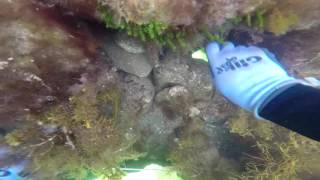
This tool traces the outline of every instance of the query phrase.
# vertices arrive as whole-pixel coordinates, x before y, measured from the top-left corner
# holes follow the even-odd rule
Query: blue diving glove
[[[0,163],[0,180],[21,180],[26,179],[19,175],[23,170],[26,165],[26,161],[24,160],[22,160],[18,162],[17,163],[10,166],[4,166],[2,165],[4,164]],[[13,157],[10,157],[12,154],[8,148],[0,147],[0,162],[5,162],[6,162],[6,158],[11,159],[13,159]],[[5,157],[8,156],[10,156],[9,157]],[[17,158],[16,156],[15,158]]]
[[[234,103],[247,110],[254,113],[257,118],[261,118],[258,113],[262,108],[267,103],[274,97],[295,84],[303,84],[300,80],[290,77],[287,73],[275,60],[275,56],[263,49],[253,46],[246,47],[244,46],[239,46],[235,47],[233,43],[227,43],[221,47],[218,43],[212,42],[207,46],[206,51],[208,56],[210,67],[214,75],[215,83],[217,88],[223,95]]]

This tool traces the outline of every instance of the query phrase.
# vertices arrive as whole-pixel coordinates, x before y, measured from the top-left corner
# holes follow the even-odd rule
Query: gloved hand
[[[14,156],[13,157],[11,150],[8,148],[4,147],[0,147],[0,179],[3,180],[16,180],[25,179],[21,177],[20,174],[23,170],[26,164],[26,162],[27,161],[23,160],[16,162],[16,164],[9,164],[8,162],[12,161],[12,159],[18,158]],[[11,159],[10,160],[10,161],[7,160]]]
[[[262,107],[274,97],[290,87],[301,82],[294,78],[289,76],[285,70],[274,60],[275,56],[267,51],[257,47],[253,46],[248,47],[242,46],[235,47],[233,43],[227,43],[221,47],[217,42],[212,42],[207,46],[206,50],[208,57],[210,66],[214,76],[216,87],[223,95],[234,103],[247,110],[254,113],[257,118],[261,118],[258,114]]]

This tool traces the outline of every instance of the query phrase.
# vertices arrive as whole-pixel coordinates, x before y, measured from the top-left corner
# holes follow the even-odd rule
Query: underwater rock
[[[150,110],[141,117],[138,121],[139,130],[141,131],[141,140],[139,145],[145,152],[149,152],[151,154],[162,156],[167,150],[168,146],[174,139],[175,134],[175,129],[181,126],[183,122],[183,117],[176,115],[174,111],[164,109],[156,105],[154,105]]]
[[[68,10],[73,14],[87,18],[94,18],[98,20],[103,20],[99,13],[99,7],[103,6],[112,9],[112,15],[117,23],[122,21],[131,22],[137,24],[147,24],[151,22],[161,22],[172,27],[181,26],[196,27],[206,25],[213,28],[221,25],[230,19],[242,16],[255,11],[262,11],[267,10],[266,19],[267,29],[278,34],[281,34],[294,29],[308,29],[320,24],[318,17],[320,12],[320,4],[315,0],[282,0],[284,1],[274,0],[213,0],[204,1],[198,0],[174,0],[176,1],[164,0],[160,1],[154,0],[73,0],[36,0],[45,6],[52,7],[62,7]]]
[[[97,76],[97,78],[96,83],[99,90],[102,90],[107,88],[110,87],[117,85],[121,80],[119,72],[117,72],[118,69],[112,66],[105,65],[101,65],[101,69]],[[107,57],[103,57],[104,60],[108,58]]]
[[[188,77],[188,86],[187,86],[193,94],[194,98],[197,100],[207,100],[209,96],[213,93],[214,89],[214,85],[212,79],[211,73],[209,69],[208,64],[201,61],[198,61],[193,59],[189,59],[190,61],[189,60],[190,71]]]
[[[78,16],[80,16],[86,18],[91,18],[91,19],[99,17],[97,15],[97,7],[98,5],[97,0],[37,0],[33,2],[40,4],[40,5],[44,7],[51,8],[62,8],[66,10],[67,11],[71,11],[68,13],[72,13]]]
[[[274,34],[257,32],[253,30],[242,28],[237,28],[231,31],[228,39],[234,43],[239,44],[256,45],[260,47],[267,48],[270,52],[274,53],[277,58],[282,65],[288,70],[291,75],[302,77],[310,77],[308,76],[319,77],[320,75],[320,55],[319,57],[320,49],[320,27],[316,27],[306,30],[296,30],[280,36],[272,35]]]
[[[303,1],[297,0],[285,0],[281,1],[273,0],[269,7],[264,8],[266,11],[263,16],[261,23],[264,23],[265,29],[277,35],[282,35],[293,30],[309,29],[316,26],[320,24],[320,21],[318,17],[320,13],[320,3],[316,0],[307,0]]]
[[[128,52],[131,53],[137,54],[144,53],[145,51],[143,43],[138,39],[130,36],[125,33],[122,33],[120,32],[116,34],[114,38],[115,38],[115,40],[116,44]]]
[[[320,24],[319,16],[320,14],[320,4],[318,0],[306,0],[302,1],[298,0],[286,0],[278,3],[277,7],[281,13],[282,13],[287,16],[291,14],[295,14],[298,17],[297,22],[291,29],[308,29],[316,26]]]
[[[120,116],[122,116],[125,120],[129,121],[133,120],[138,117],[142,114],[147,112],[150,108],[153,102],[154,95],[155,93],[154,87],[151,81],[147,78],[140,78],[136,76],[132,75],[127,75],[124,79],[122,83],[122,87],[121,88],[123,92],[121,101],[122,103]]]
[[[161,89],[175,85],[185,85],[187,80],[186,79],[189,72],[189,66],[186,62],[186,59],[182,58],[175,54],[171,53],[172,54],[167,55],[164,58],[154,70],[153,73],[154,80],[157,88]]]
[[[195,100],[203,100],[208,99],[213,90],[211,75],[207,64],[203,62],[192,59],[188,57],[175,54],[168,54],[160,63],[159,65],[154,68],[153,74],[156,86],[158,89],[162,89],[168,87],[179,85],[186,87],[192,94]]]
[[[308,30],[303,30],[290,32],[285,35],[279,37],[267,36],[264,37],[264,41],[258,44],[259,46],[264,47],[268,49],[272,52],[278,57],[280,62],[286,67],[291,74],[300,76],[301,77],[310,77],[308,76],[320,77],[320,27],[316,27]]]
[[[216,92],[213,97],[208,97],[207,101],[202,101],[198,102],[194,105],[200,112],[198,116],[205,121],[205,122],[210,124],[221,125],[228,120],[233,117],[238,113],[238,107],[234,105],[219,93],[217,92]]]
[[[121,47],[116,44],[112,39],[108,38],[106,38],[105,43],[103,47],[107,54],[111,59],[117,68],[118,68],[128,73],[135,75],[139,77],[147,77],[150,73],[151,72],[153,67],[152,66],[148,59],[147,55],[145,53],[133,54],[135,53],[130,53],[125,50]]]
[[[166,88],[164,89],[157,94],[155,98],[155,102],[161,107],[164,109],[171,110],[171,111],[182,115],[189,112],[189,107],[191,103],[193,98],[189,90],[182,86],[172,86],[174,87]]]
[[[210,0],[206,1],[196,0],[177,0],[173,1],[169,0],[164,0],[160,1],[154,0],[116,0],[118,1],[110,0],[98,0],[101,4],[109,7],[114,11],[116,15],[123,18],[127,21],[131,21],[139,24],[146,23],[153,21],[157,21],[172,25],[191,25],[198,24],[221,25],[226,19],[236,17],[234,16],[253,11],[257,7],[270,0],[260,0],[256,1],[246,0]]]
[[[94,54],[94,43],[85,36],[80,37],[72,33],[83,31],[71,25],[67,29],[56,21],[45,16],[31,8],[29,1],[16,0],[12,1],[0,1],[0,41],[1,45],[0,54],[0,114],[2,126],[13,126],[15,122],[23,121],[29,112],[40,112],[46,106],[56,102],[66,100],[70,94],[69,89],[72,85],[81,84],[81,77],[95,69],[92,65],[92,61],[90,53]]]
[[[222,157],[219,153],[215,138],[209,137],[203,132],[204,124],[196,118],[195,119],[191,119],[187,122],[186,122],[184,127],[179,128],[176,133],[176,138],[170,149],[169,158],[172,162],[174,167],[178,170],[183,178],[188,179],[194,180],[203,179],[207,180],[216,179],[220,179],[215,171],[219,164]]]

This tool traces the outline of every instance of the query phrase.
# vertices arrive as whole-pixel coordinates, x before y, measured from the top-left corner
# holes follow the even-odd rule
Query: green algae
[[[158,21],[151,21],[147,23],[143,23],[139,24],[131,21],[127,21],[123,19],[117,19],[112,11],[106,7],[100,6],[99,11],[101,14],[102,19],[106,26],[106,28],[113,29],[125,32],[130,36],[136,37],[145,42],[155,42],[158,46],[163,47],[167,47],[174,51],[181,50],[185,52],[189,52],[193,50],[190,40],[198,33],[204,36],[207,41],[216,41],[220,43],[224,43],[224,32],[214,33],[211,32],[207,29],[209,28],[197,27],[175,26],[166,24],[162,22]],[[195,46],[201,46],[200,44]]]
[[[122,19],[118,20],[114,17],[114,13],[109,9],[100,5],[99,10],[101,14],[102,19],[108,29],[109,28],[124,31],[129,35],[140,39],[145,42],[148,41],[155,41],[158,45],[163,46],[169,47],[173,50],[177,50],[178,47],[185,48],[187,45],[186,41],[187,33],[183,28],[175,27],[168,25],[159,21],[152,21],[145,24],[138,24],[130,21],[126,21]]]
[[[295,14],[292,12],[281,12],[280,10],[276,9],[274,9],[267,17],[266,29],[276,34],[276,35],[280,35],[285,33],[289,31],[288,30],[299,22],[299,17]]]
[[[133,146],[138,136],[137,134],[128,135],[131,130],[129,125],[123,123],[119,120],[120,104],[120,90],[115,87],[106,88],[98,91],[94,85],[87,85],[80,93],[70,98],[68,102],[52,107],[44,116],[31,116],[29,121],[34,125],[29,127],[25,127],[8,134],[6,137],[7,144],[18,149],[24,149],[31,157],[30,162],[27,168],[27,172],[33,172],[32,176],[36,179],[49,179],[53,177],[60,179],[73,179],[77,180],[85,179],[90,176],[97,177],[102,177],[114,179],[121,179],[123,172],[119,169],[119,165],[126,160],[136,159],[142,155],[133,148]],[[55,128],[48,133],[42,128],[48,128],[53,124]],[[103,112],[106,106],[110,106],[110,113]]]
[[[283,12],[278,9],[279,8],[276,8],[272,9],[258,9],[255,11],[251,13],[249,13],[244,16],[238,16],[230,20],[234,24],[234,26],[238,26],[241,24],[243,24],[249,27],[258,30],[263,31],[265,30],[273,33],[277,35],[280,35],[285,33],[289,31],[291,27],[292,27],[299,23],[299,17],[294,13],[290,11],[288,12]]]

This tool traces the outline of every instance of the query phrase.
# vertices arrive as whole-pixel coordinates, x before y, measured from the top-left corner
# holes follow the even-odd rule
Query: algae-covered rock
[[[121,116],[125,116],[124,117],[127,122],[130,118],[132,121],[136,118],[145,113],[149,110],[153,103],[153,99],[155,94],[155,90],[153,85],[151,81],[147,78],[140,78],[136,76],[131,75],[127,75],[123,80],[122,85],[122,90],[123,92],[121,102],[122,100],[121,111]]]
[[[109,38],[105,40],[105,43],[103,47],[107,54],[113,62],[117,68],[118,68],[128,73],[130,73],[139,77],[146,77],[149,75],[153,68],[151,63],[149,62],[147,54],[143,53],[131,53],[116,44],[112,39]],[[128,51],[132,51],[132,49]],[[136,46],[135,49],[137,49]],[[118,43],[119,45],[119,40]]]
[[[175,113],[182,115],[187,114],[189,110],[190,106],[192,102],[192,96],[189,91],[189,90],[182,86],[175,86],[168,88],[164,89],[157,94],[155,100],[157,104],[158,104],[164,109],[170,110]]]
[[[160,64],[154,69],[153,73],[155,81],[156,86],[160,89],[176,85],[181,85],[187,88],[191,92],[193,97],[197,100],[201,100],[209,98],[209,97],[213,90],[212,79],[207,63],[198,62],[190,57],[174,54],[167,54],[164,58]]]
[[[320,69],[319,62],[320,58],[319,57],[320,48],[319,31],[320,27],[316,27],[309,30],[304,30],[294,31],[287,34],[283,36],[279,37],[265,36],[264,41],[259,44],[262,47],[268,48],[271,52],[275,53],[281,63],[288,69],[291,74],[297,75],[301,77],[306,77],[310,76],[319,77],[319,67]]]
[[[173,164],[175,169],[179,172],[183,178],[194,180],[201,179],[209,180],[210,179],[217,179],[221,178],[215,170],[220,162],[221,158],[215,139],[208,136],[202,131],[204,124],[199,121],[200,120],[196,118],[190,120],[181,128],[180,128],[174,143],[172,145],[171,150],[169,154],[169,160],[171,160]]]
[[[229,1],[211,0],[207,1],[191,0],[177,0],[173,1],[165,0],[164,1],[148,0],[141,1],[137,0],[124,0],[118,1],[102,0],[98,0],[102,4],[108,6],[117,13],[117,15],[126,19],[134,22],[141,23],[149,22],[153,20],[163,22],[167,24],[178,25],[187,25],[198,24],[199,21],[205,24],[222,24],[227,18],[232,18],[240,13],[245,13],[253,10],[260,5],[268,0],[250,1],[252,0],[237,0]]]
[[[171,31],[177,27],[182,26],[199,30],[205,26],[215,29],[230,19],[237,18],[253,13],[257,11],[263,12],[259,18],[259,24],[262,25],[266,22],[266,29],[277,34],[281,34],[294,29],[307,29],[315,26],[319,24],[318,16],[320,12],[319,3],[315,0],[308,0],[304,1],[296,0],[286,0],[282,1],[276,0],[231,0],[227,1],[215,0],[204,1],[196,0],[177,0],[173,1],[167,0],[160,1],[154,0],[122,0],[118,1],[112,0],[89,0],[91,1],[77,0],[62,1],[56,0],[47,1],[45,0],[37,0],[43,5],[49,7],[56,6],[65,8],[78,15],[86,17],[95,18],[106,22],[108,26],[118,24],[122,22],[131,22],[127,24],[134,29],[140,25],[149,24],[156,22],[162,23],[166,26],[171,27]],[[112,13],[110,17],[103,17],[105,8]],[[119,29],[127,29],[122,26],[113,26]],[[138,25],[133,27],[133,24]]]
[[[139,131],[134,131],[135,125],[134,121],[121,121],[120,112],[121,105],[120,102],[121,91],[117,88],[117,85],[109,86],[104,89],[99,88],[90,82],[86,84],[82,90],[77,94],[69,98],[69,101],[53,107],[46,113],[38,116],[34,114],[29,120],[29,125],[18,129],[6,136],[6,141],[10,146],[15,147],[17,152],[25,147],[31,147],[24,151],[28,154],[33,153],[26,167],[26,172],[33,172],[32,177],[36,179],[44,179],[52,177],[71,178],[82,178],[92,176],[119,177],[121,173],[117,166],[124,161],[130,159],[135,159],[143,155],[133,149],[133,145],[139,136]],[[55,131],[48,132],[43,128],[53,123],[57,127]]]
[[[208,99],[207,100],[198,102],[193,105],[200,111],[199,116],[206,122],[210,124],[214,124],[221,125],[226,122],[231,118],[237,115],[238,113],[238,107],[237,107],[229,101],[218,92],[215,92],[212,96],[208,97]]]
[[[121,47],[128,52],[131,53],[137,54],[144,53],[145,51],[144,45],[141,40],[138,39],[133,37],[128,36],[126,33],[117,33],[115,36],[115,41],[117,44],[117,45]]]
[[[278,35],[285,33],[298,24],[299,20],[298,16],[292,12],[283,12],[276,8],[269,14],[267,21],[266,28],[269,31],[274,33]]]
[[[176,128],[179,128],[183,122],[183,118],[174,112],[164,108],[154,105],[150,110],[141,117],[138,121],[139,126],[138,126],[142,136],[141,141],[137,144],[139,144],[140,148],[149,153],[152,158],[159,160],[158,158],[162,158],[167,156],[168,149],[169,144],[174,140]]]
[[[281,37],[277,38],[265,38],[265,41],[260,44],[262,46],[268,48],[272,52],[276,54],[282,64],[284,64],[292,74],[298,75],[301,77],[309,77],[307,76],[319,77],[320,75],[319,71],[320,67],[320,60],[319,56],[320,50],[319,27],[308,30],[303,30],[291,32]]]
[[[279,1],[277,5],[276,3],[276,8],[278,9],[276,13],[281,13],[285,16],[287,16],[284,18],[290,19],[291,23],[293,23],[291,29],[308,29],[316,26],[320,24],[318,17],[320,13],[320,3],[316,0],[307,0],[303,1],[297,0],[286,0],[284,1]],[[270,21],[271,24],[274,19],[271,18]],[[276,23],[273,25],[276,25],[277,21]]]
[[[71,12],[83,17],[88,18],[97,18],[98,16],[97,10],[98,4],[97,0],[37,0],[33,2],[40,4],[42,7],[50,8],[54,7],[55,8],[64,8],[71,11]]]
[[[171,54],[166,56],[158,66],[154,68],[153,75],[155,80],[156,86],[160,88],[160,89],[174,85],[178,85],[178,84],[182,85],[187,84],[187,78],[189,71],[189,66],[186,62],[186,58],[182,58],[175,54]]]
[[[48,20],[38,12],[34,11],[29,2],[16,0],[14,1],[1,1],[0,38],[1,43],[0,56],[0,77],[1,81],[0,90],[0,107],[1,124],[5,124],[9,121],[8,126],[13,126],[15,121],[20,121],[24,120],[24,116],[31,111],[36,112],[40,111],[44,106],[61,100],[65,100],[70,93],[69,88],[76,84],[81,84],[81,78],[83,74],[88,73],[92,67],[90,64],[92,59],[89,53],[94,54],[95,50],[93,41],[89,42],[88,36],[77,36],[71,32],[85,32],[85,30],[79,30],[73,25],[68,26],[68,31],[60,24],[53,20]],[[80,47],[77,43],[81,43]]]

